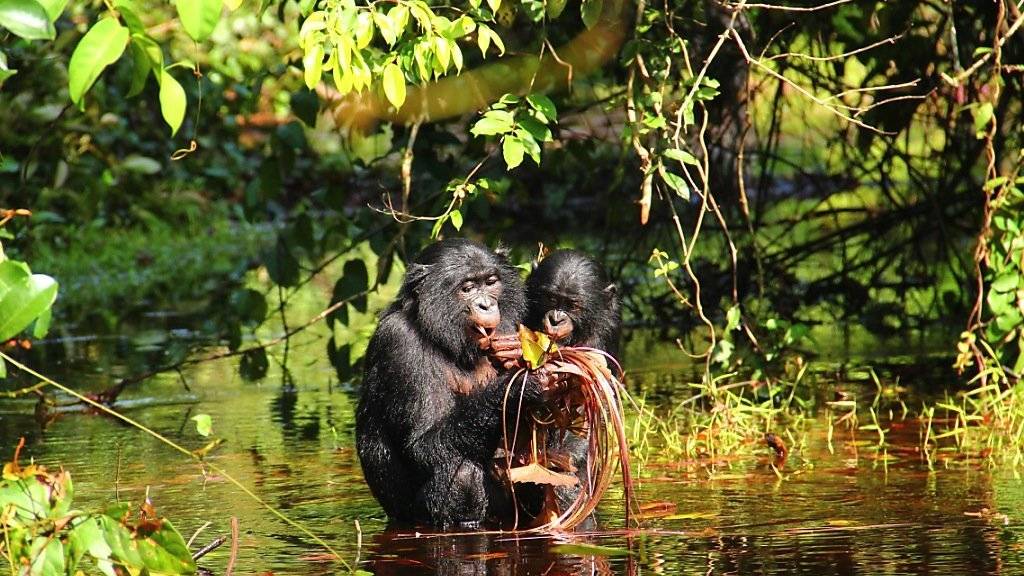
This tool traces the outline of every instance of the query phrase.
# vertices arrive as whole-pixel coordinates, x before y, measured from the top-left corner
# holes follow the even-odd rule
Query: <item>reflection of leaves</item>
[[[331,302],[332,304],[343,301],[350,300],[350,304],[359,312],[367,312],[367,296],[364,292],[369,289],[369,276],[365,262],[358,259],[348,260],[344,266],[341,276],[336,283],[333,292]],[[341,319],[340,309],[336,319],[343,321],[348,319]]]
[[[269,366],[268,358],[265,350],[261,348],[249,350],[243,354],[239,367],[240,374],[244,379],[252,381],[261,379],[266,376]]]
[[[581,543],[576,543],[572,544],[560,544],[552,547],[551,551],[560,554],[567,554],[581,556],[627,556],[631,554],[630,550],[619,548]]]
[[[263,262],[266,267],[272,281],[282,287],[288,287],[293,286],[298,283],[299,277],[299,264],[283,240],[278,239],[274,247],[264,253],[262,258]]]

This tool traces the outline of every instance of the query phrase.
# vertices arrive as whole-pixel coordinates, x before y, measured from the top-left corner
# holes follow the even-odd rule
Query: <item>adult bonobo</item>
[[[596,348],[615,356],[618,351],[621,326],[620,309],[615,285],[608,283],[600,266],[585,254],[574,250],[558,250],[545,257],[528,278],[527,289],[529,303],[525,323],[531,329],[543,331],[559,344],[569,346],[582,346]]]
[[[470,240],[450,239],[428,246],[408,268],[398,297],[383,314],[367,349],[365,378],[357,412],[357,447],[362,467],[371,491],[392,520],[425,523],[444,527],[476,525],[491,515],[503,513],[505,489],[492,473],[492,462],[501,437],[503,399],[512,373],[499,374],[481,349],[480,342],[492,333],[513,332],[525,311],[525,297],[517,272],[505,258]],[[551,379],[542,372],[514,382],[513,398],[522,393],[525,405],[540,404]]]

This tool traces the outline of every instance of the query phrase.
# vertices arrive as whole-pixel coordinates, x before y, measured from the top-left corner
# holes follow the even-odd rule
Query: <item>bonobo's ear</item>
[[[413,263],[408,265],[406,272],[404,283],[404,287],[408,292],[413,293],[418,292],[420,285],[430,272],[433,265]]]
[[[617,286],[614,284],[610,284],[604,288],[602,291],[608,301],[614,299],[617,294]]]

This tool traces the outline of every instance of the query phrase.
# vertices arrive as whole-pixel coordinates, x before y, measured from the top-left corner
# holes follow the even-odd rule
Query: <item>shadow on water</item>
[[[360,568],[378,574],[508,574],[1003,574],[1024,573],[1024,488],[1012,469],[991,469],[984,458],[941,455],[930,468],[920,453],[917,422],[890,421],[887,450],[877,450],[872,432],[838,427],[830,445],[823,419],[809,419],[788,442],[791,454],[779,476],[768,465],[770,449],[732,458],[663,461],[643,467],[637,487],[643,517],[640,530],[624,530],[621,491],[613,488],[599,510],[602,532],[559,537],[493,534],[423,536],[407,529],[390,529],[363,481],[353,447],[353,413],[357,391],[352,384],[339,384],[323,353],[323,335],[310,332],[292,346],[288,372],[272,361],[269,375],[260,382],[242,381],[233,358],[191,366],[181,374],[163,374],[124,391],[118,409],[192,450],[206,445],[190,418],[199,413],[212,415],[214,436],[226,441],[208,457],[287,515],[309,527]],[[317,547],[222,479],[137,431],[108,418],[79,411],[58,411],[45,421],[36,419],[34,401],[20,399],[0,401],[0,440],[8,457],[20,436],[28,440],[22,457],[73,472],[78,508],[97,509],[116,500],[139,503],[148,492],[159,512],[171,519],[187,539],[197,532],[193,550],[227,533],[231,517],[237,517],[241,528],[235,574],[336,574],[340,569]],[[138,350],[123,339],[96,339],[69,345],[65,342],[44,343],[30,354],[29,362],[77,389],[94,393],[154,360],[151,343]],[[661,397],[669,400],[679,367],[658,369],[659,352],[630,355],[627,368],[642,366]],[[199,562],[216,574],[224,573],[229,552],[225,545]]]

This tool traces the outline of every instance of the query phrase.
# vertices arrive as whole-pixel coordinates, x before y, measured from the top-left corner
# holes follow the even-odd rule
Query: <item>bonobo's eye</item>
[[[474,290],[475,284],[471,281],[467,281],[462,283],[460,287],[460,292],[464,294],[468,294]]]
[[[499,277],[496,275],[490,275],[486,280],[486,284],[487,286],[491,286],[495,284],[499,281]]]

